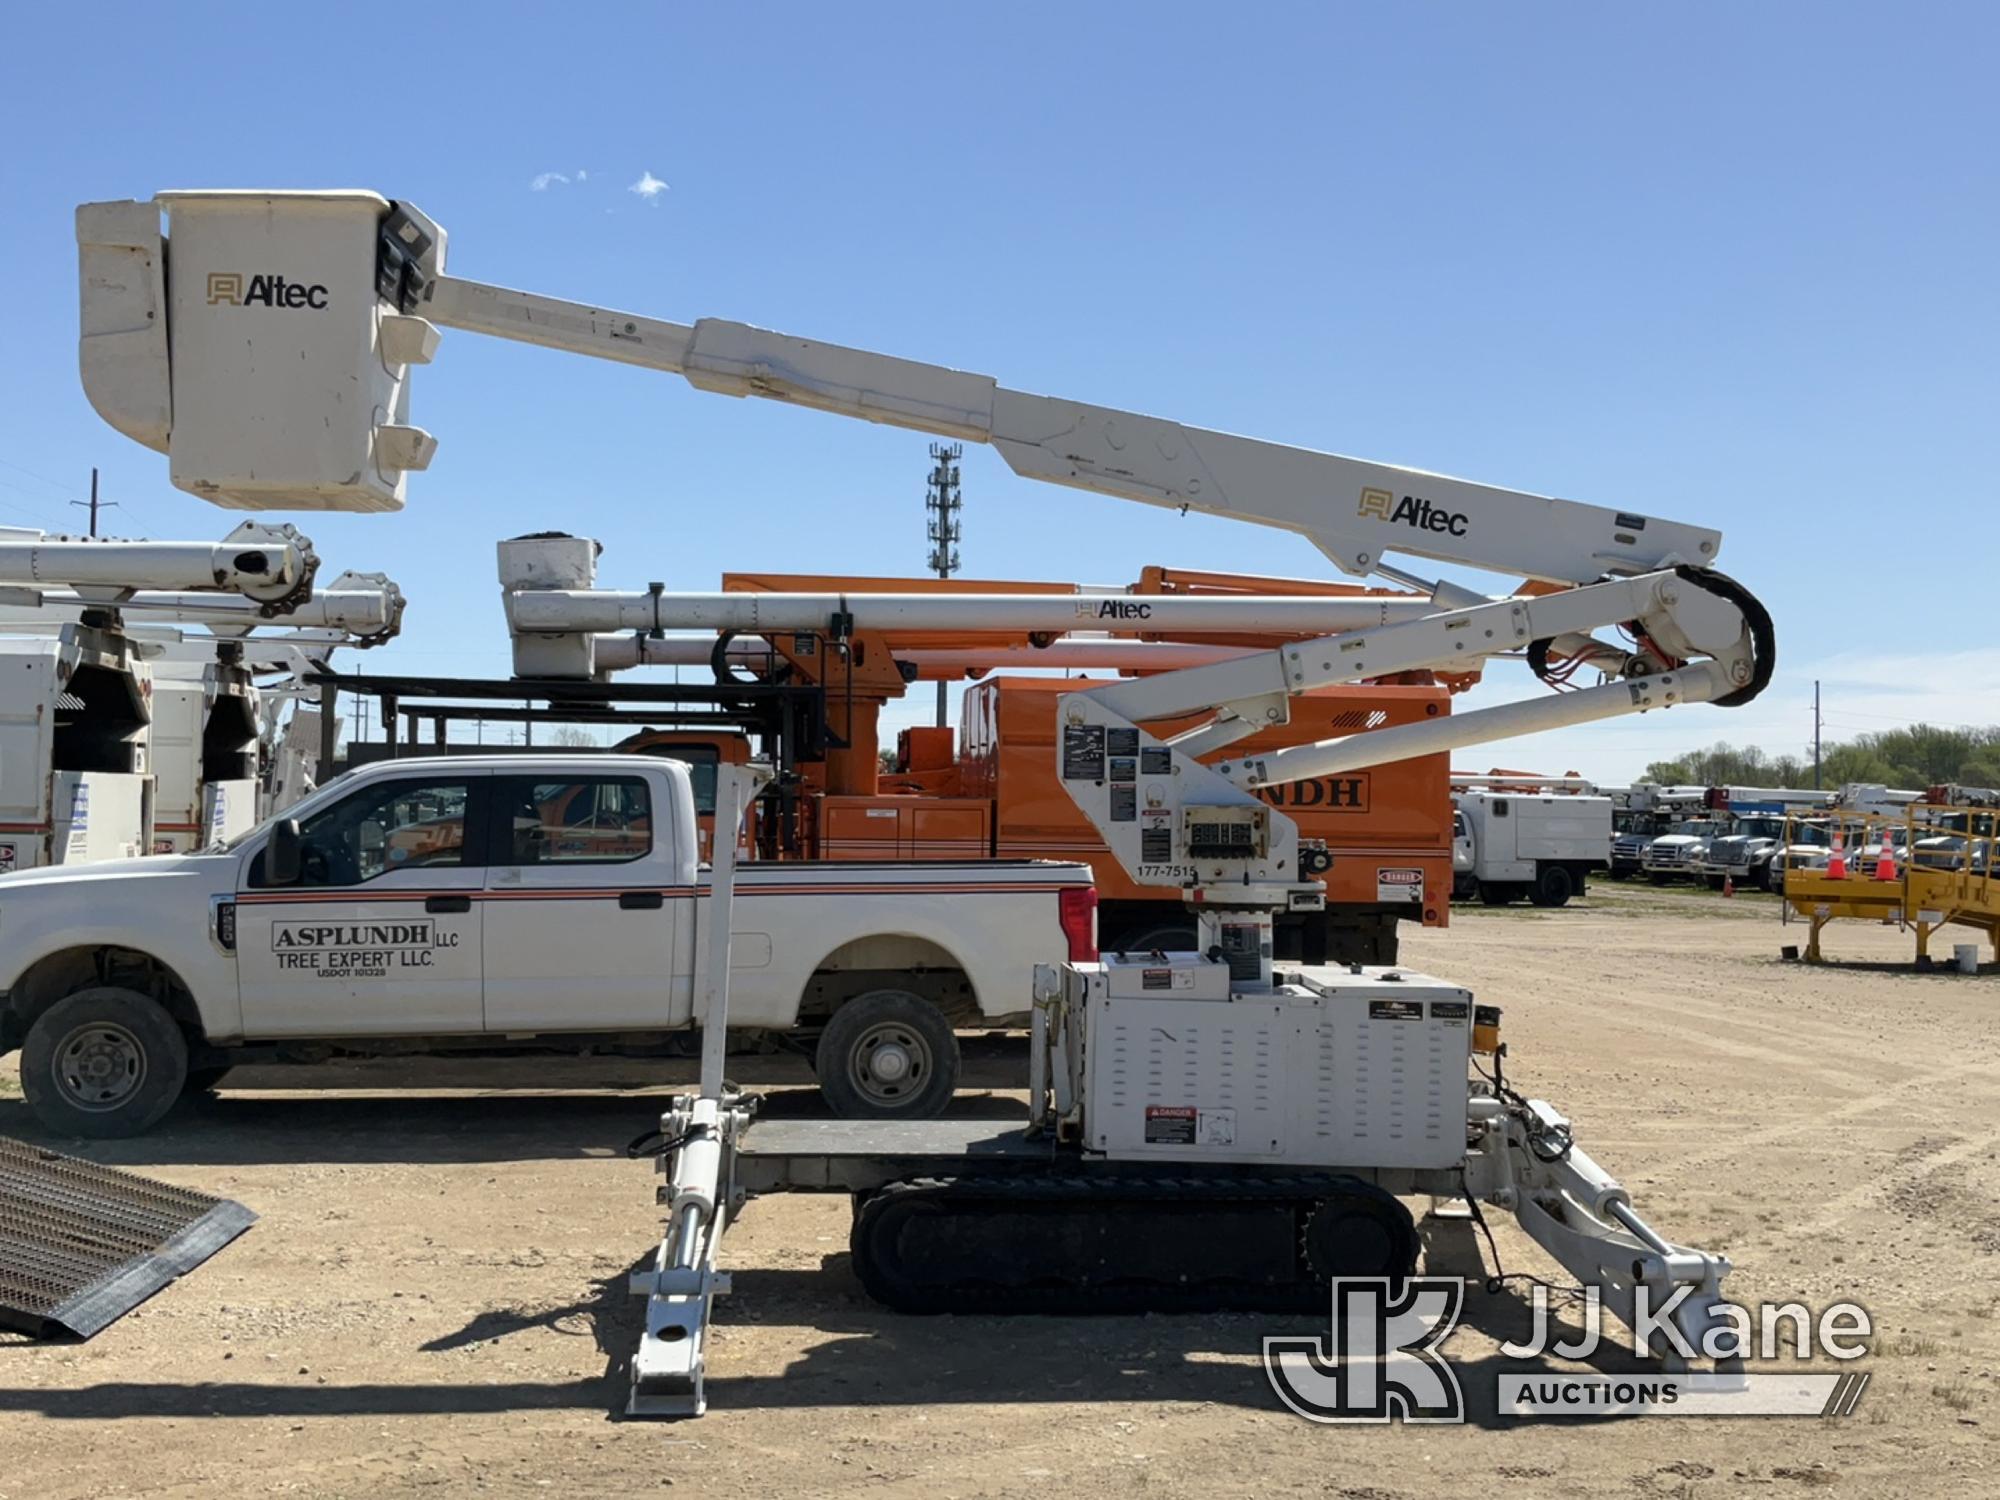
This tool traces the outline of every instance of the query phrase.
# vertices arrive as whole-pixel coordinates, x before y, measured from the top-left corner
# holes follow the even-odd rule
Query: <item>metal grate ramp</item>
[[[68,1336],[88,1338],[215,1253],[255,1222],[256,1215],[237,1203],[170,1186],[0,1136],[0,1326],[41,1338]]]

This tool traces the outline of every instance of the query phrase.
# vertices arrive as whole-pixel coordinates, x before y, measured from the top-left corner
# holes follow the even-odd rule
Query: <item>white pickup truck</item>
[[[653,757],[560,754],[386,761],[340,776],[278,818],[210,851],[21,872],[0,880],[0,1054],[19,1046],[23,1094],[46,1125],[83,1136],[124,1136],[148,1129],[188,1090],[211,1086],[232,1065],[399,1053],[600,1052],[645,1055],[672,1049],[696,1025],[693,974],[708,873],[697,862],[698,826],[688,767]],[[1027,1012],[1034,965],[1095,954],[1095,889],[1084,864],[982,861],[902,863],[748,863],[738,868],[731,951],[730,1028],[811,1043],[821,1089],[838,1115],[916,1118],[948,1103],[959,1073],[954,1024],[1004,1025]]]

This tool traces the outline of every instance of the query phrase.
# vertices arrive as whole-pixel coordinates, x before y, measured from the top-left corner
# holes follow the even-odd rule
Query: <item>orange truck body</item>
[[[774,643],[797,677],[826,687],[829,727],[844,744],[820,764],[802,766],[793,845],[809,858],[867,860],[1034,858],[1086,861],[1097,873],[1100,941],[1108,949],[1156,939],[1171,947],[1192,936],[1192,922],[1175,889],[1135,886],[1061,787],[1055,754],[1057,698],[1107,678],[983,676],[965,690],[958,737],[948,726],[903,729],[888,770],[878,764],[880,711],[910,686],[896,652],[1022,646],[1026,637],[925,633],[887,638],[862,630],[838,653],[829,642],[782,638]],[[1265,796],[1332,852],[1326,914],[1286,914],[1276,934],[1280,958],[1394,962],[1398,921],[1448,925],[1453,826],[1448,757],[1438,755],[1270,789]],[[1238,742],[1211,759],[1338,737],[1449,713],[1452,690],[1476,679],[1475,674],[1442,683],[1423,679],[1327,688],[1293,701],[1291,723]],[[722,582],[729,590],[982,593],[1072,592],[1073,585],[1007,581],[729,574]],[[1136,589],[1139,593],[1365,594],[1357,585],[1146,568]],[[748,757],[747,743],[731,734],[645,731],[618,748],[735,761]],[[1273,647],[1292,636],[1170,637],[1251,647]],[[1161,736],[1192,726],[1191,718],[1146,726]],[[704,834],[712,838],[712,815],[703,815]]]

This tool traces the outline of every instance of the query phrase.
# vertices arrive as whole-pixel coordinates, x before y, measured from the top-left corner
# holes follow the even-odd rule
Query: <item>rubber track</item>
[[[1181,1241],[1189,1247],[1189,1261],[1176,1282],[1152,1280],[1119,1283],[1004,1285],[988,1281],[940,1283],[911,1280],[882,1258],[877,1241],[882,1224],[914,1200],[938,1203],[955,1212],[978,1212],[980,1207],[1103,1210],[1114,1233],[1119,1211],[1154,1202],[1186,1211],[1197,1199],[1216,1209],[1290,1204],[1301,1228],[1309,1210],[1333,1198],[1359,1199],[1386,1215],[1404,1236],[1401,1275],[1414,1272],[1419,1241],[1408,1212],[1390,1193],[1360,1179],[1339,1174],[1302,1174],[1283,1177],[980,1176],[908,1179],[883,1186],[857,1208],[850,1241],[856,1273],[872,1297],[901,1312],[1092,1314],[1152,1312],[1325,1311],[1326,1284],[1307,1268],[1303,1243],[1294,1249],[1294,1279],[1280,1284],[1246,1282],[1216,1263],[1221,1237],[1200,1233],[1196,1214]]]

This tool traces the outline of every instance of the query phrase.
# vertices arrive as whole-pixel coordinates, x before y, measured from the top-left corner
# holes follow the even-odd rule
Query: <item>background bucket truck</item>
[[[416,208],[368,193],[173,193],[152,204],[89,205],[80,211],[86,388],[111,422],[168,453],[174,482],[225,504],[394,509],[435,445],[409,422],[409,369],[432,358],[442,326],[477,331],[679,373],[704,390],[777,399],[992,445],[1022,475],[1161,506],[1189,507],[1303,533],[1345,572],[1417,587],[1430,611],[1060,698],[1060,780],[1133,880],[1178,891],[1196,915],[1200,952],[1127,954],[1046,966],[1035,976],[1029,1132],[978,1122],[758,1122],[722,1079],[720,1037],[730,1006],[726,899],[735,841],[718,838],[701,1019],[713,1057],[698,1094],[661,1122],[668,1224],[654,1269],[633,1278],[649,1304],[630,1406],[640,1412],[699,1412],[722,1233],[747,1193],[793,1189],[840,1190],[854,1202],[853,1263],[871,1293],[909,1311],[1321,1304],[1329,1277],[1408,1274],[1419,1247],[1402,1194],[1463,1195],[1513,1212],[1528,1233],[1627,1322],[1673,1295],[1673,1325],[1698,1339],[1712,1328],[1727,1260],[1669,1242],[1647,1224],[1554,1108],[1471,1066],[1480,1013],[1466,990],[1398,969],[1283,965],[1272,955],[1275,915],[1324,903],[1323,853],[1259,790],[1522,734],[1689,702],[1746,703],[1768,683],[1776,656],[1769,616],[1744,588],[1712,570],[1720,535],[1697,527],[1244,438],[1000,386],[991,378],[712,320],[686,326],[446,276],[443,231]],[[1603,680],[1548,697],[1321,742],[1244,754],[1247,737],[1284,719],[1301,693],[1407,671],[1452,670],[1513,650],[1558,682],[1588,664]],[[592,633],[632,627],[633,596],[602,596],[610,624],[591,618],[589,593],[549,580],[544,661],[587,677]],[[1554,589],[1496,598],[1384,564],[1390,550],[1538,581]],[[280,266],[316,316],[272,318],[273,285],[245,284],[246,266]],[[1400,1086],[1363,1087],[1389,1057],[1401,1059]],[[1143,726],[1187,716],[1202,722],[1166,741]],[[538,632],[516,609],[516,649]],[[1631,625],[1630,646],[1593,633]],[[848,595],[854,611],[899,604]]]
[[[0,606],[18,620],[69,617],[47,634],[0,636],[0,817],[0,871],[137,856],[153,848],[157,812],[148,745],[155,714],[154,684],[144,645],[126,633],[125,614],[153,590],[239,604],[250,620],[280,619],[309,600],[317,561],[309,542],[293,529],[244,523],[220,543],[93,540],[18,531],[0,532]],[[238,704],[223,720],[240,720],[251,714],[234,668],[222,667],[202,691]],[[241,756],[224,769],[242,770]]]
[[[405,601],[385,575],[348,572],[280,618],[265,618],[250,599],[211,592],[135,591],[119,604],[124,636],[150,669],[152,714],[143,745],[154,782],[153,832],[145,853],[181,852],[236,837],[273,811],[273,755],[293,739],[290,719],[272,710],[287,699],[297,674],[324,660],[342,643],[367,648],[393,638],[399,630]],[[70,591],[44,590],[39,608],[0,607],[0,631],[46,634],[80,622],[86,606]],[[282,638],[254,633],[273,624],[286,627]],[[190,633],[189,626],[206,626],[206,634]]]

